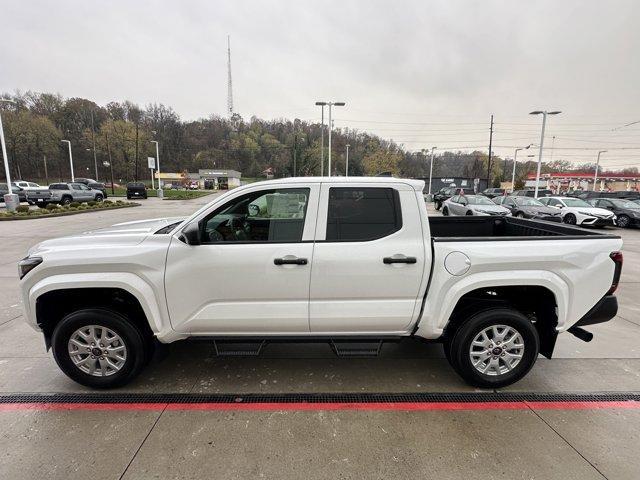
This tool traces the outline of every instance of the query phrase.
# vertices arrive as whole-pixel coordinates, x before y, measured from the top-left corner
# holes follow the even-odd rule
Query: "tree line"
[[[297,119],[264,120],[254,117],[246,120],[237,115],[226,117],[216,115],[192,121],[183,121],[170,106],[155,103],[142,107],[129,101],[107,103],[104,107],[86,98],[63,98],[60,94],[29,92],[2,95],[15,103],[0,103],[10,164],[14,178],[62,181],[70,178],[68,151],[62,139],[71,141],[75,176],[95,178],[94,145],[100,181],[110,177],[105,161],[112,165],[116,182],[148,179],[147,156],[155,157],[155,146],[152,141],[158,141],[161,171],[166,172],[196,171],[204,168],[233,169],[247,177],[263,177],[268,169],[276,177],[321,175],[321,125]],[[422,179],[429,175],[429,151],[409,152],[404,146],[370,133],[347,128],[336,128],[332,134],[332,169],[334,175],[345,175],[346,145],[349,145],[349,176],[388,174]],[[492,185],[511,178],[512,163],[494,156],[488,173],[488,156],[483,151],[468,152],[438,152],[433,169],[433,176],[490,177]],[[535,162],[519,162],[517,175],[520,181],[534,168]],[[325,125],[325,175],[327,166],[327,138]],[[545,171],[557,171],[546,165]]]

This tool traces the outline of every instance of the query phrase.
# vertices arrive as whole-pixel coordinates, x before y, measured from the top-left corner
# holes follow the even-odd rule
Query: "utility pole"
[[[135,153],[135,166],[134,181],[138,181],[139,167],[139,134],[139,125],[137,121],[136,122],[136,132]]]
[[[98,173],[97,158],[96,153],[95,134],[94,119],[93,110],[91,110],[91,119],[92,131],[91,129],[92,136],[93,152],[95,171],[95,180],[98,181]],[[46,156],[45,158],[45,166],[46,164]]]
[[[48,177],[47,160],[47,158],[45,154],[43,157],[44,163],[45,181],[46,184],[49,184]]]
[[[68,140],[61,140],[62,143],[67,143],[69,156],[70,164],[71,182],[75,182],[72,153],[71,146],[71,142]]]
[[[493,119],[494,117],[492,113],[490,123],[490,130],[489,151],[488,159],[487,176],[487,187],[485,188],[489,188],[491,187],[490,176],[491,169],[492,151],[492,145],[493,123]]]
[[[110,170],[112,195],[115,195],[114,186],[114,182],[113,165],[111,153],[109,140],[107,131],[105,131],[105,135],[108,154]]]
[[[293,177],[297,176],[296,175],[297,152],[297,134],[298,133],[294,132],[294,139],[293,158]],[[294,128],[295,130],[295,125]]]
[[[232,83],[231,63],[230,44],[230,37],[228,34],[228,80],[227,105],[227,109],[230,116],[232,116],[234,108],[233,106]]]
[[[431,149],[431,158],[429,174],[429,178],[428,195],[431,195],[432,175],[433,173],[434,155],[435,151],[437,147],[433,146]]]
[[[314,103],[317,106],[321,106],[321,165],[320,176],[324,176],[324,129],[325,131],[324,122],[324,108],[328,103],[319,101]]]
[[[348,167],[349,165],[349,150],[350,144],[346,144],[346,161],[345,172],[345,176],[348,177],[349,175]]]

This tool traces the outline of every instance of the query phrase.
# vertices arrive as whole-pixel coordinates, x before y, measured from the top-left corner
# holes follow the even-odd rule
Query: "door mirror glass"
[[[180,240],[189,245],[200,245],[200,230],[199,225],[196,221],[188,225],[183,229],[181,234],[179,237]]]

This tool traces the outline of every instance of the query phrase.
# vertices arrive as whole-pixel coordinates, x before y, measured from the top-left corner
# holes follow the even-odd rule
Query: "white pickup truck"
[[[76,382],[98,388],[120,386],[132,379],[149,359],[156,345],[191,338],[210,340],[219,355],[257,355],[265,343],[288,340],[330,342],[338,356],[377,355],[383,342],[410,336],[443,343],[450,365],[471,385],[494,388],[514,383],[531,369],[539,354],[551,357],[558,333],[567,331],[588,342],[592,335],[581,326],[608,321],[617,313],[616,288],[622,267],[621,238],[556,223],[507,217],[428,217],[422,193],[423,181],[387,178],[322,178],[275,180],[251,184],[227,192],[186,219],[161,219],[133,222],[40,243],[18,264],[26,322],[42,333],[60,368]]]

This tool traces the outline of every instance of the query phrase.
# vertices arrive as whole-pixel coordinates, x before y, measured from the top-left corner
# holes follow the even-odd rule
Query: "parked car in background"
[[[91,189],[82,183],[54,183],[48,186],[52,196],[47,200],[36,203],[41,206],[50,203],[57,203],[63,205],[67,205],[73,202],[102,201],[104,197],[101,191],[97,190]]]
[[[632,201],[615,198],[595,198],[588,201],[592,206],[608,210],[614,213],[616,217],[616,225],[622,228],[625,228],[633,226],[640,226],[640,204],[636,203]]]
[[[615,215],[611,212],[602,208],[594,207],[582,199],[571,197],[545,197],[538,200],[543,204],[561,211],[562,221],[567,224],[583,226],[594,226],[598,227],[611,226],[615,224]]]
[[[522,196],[501,196],[493,198],[493,202],[510,210],[512,215],[516,217],[561,222],[561,215],[559,210],[546,206],[538,200],[534,198]]]
[[[26,190],[20,187],[16,186],[12,183],[12,193],[18,195],[18,197],[20,202],[27,202],[26,195]],[[4,203],[4,195],[9,194],[7,183],[0,183],[0,201]]]
[[[587,200],[595,198],[603,198],[626,199],[631,200],[640,199],[640,193],[635,191],[624,191],[610,192],[588,191],[584,191],[577,195],[577,197],[582,199]]]
[[[103,195],[103,198],[107,198],[107,191],[105,183],[98,182],[92,179],[88,178],[76,178],[75,181],[77,183],[82,183],[92,189],[101,191]]]
[[[26,191],[31,190],[43,188],[47,188],[46,187],[42,187],[38,184],[34,182],[30,182],[19,180],[11,182],[13,187],[18,187]]]
[[[470,188],[452,187],[445,187],[438,191],[434,196],[434,205],[436,210],[440,209],[445,201],[453,196],[457,194],[467,194],[471,195],[475,194],[474,190]]]
[[[484,190],[481,193],[489,198],[494,198],[498,196],[504,196],[506,191],[505,189],[501,188],[488,188]]]
[[[455,195],[443,203],[442,212],[444,216],[453,215],[495,215],[502,216],[511,215],[510,210],[504,207],[497,205],[484,195]]]
[[[145,184],[141,182],[128,182],[126,188],[126,198],[129,199],[136,198],[140,198],[147,199],[148,196]]]
[[[516,190],[510,195],[514,196],[518,196],[535,197],[535,189],[525,189],[523,190]],[[553,195],[553,191],[549,189],[538,189],[538,198],[543,197],[549,196]]]

